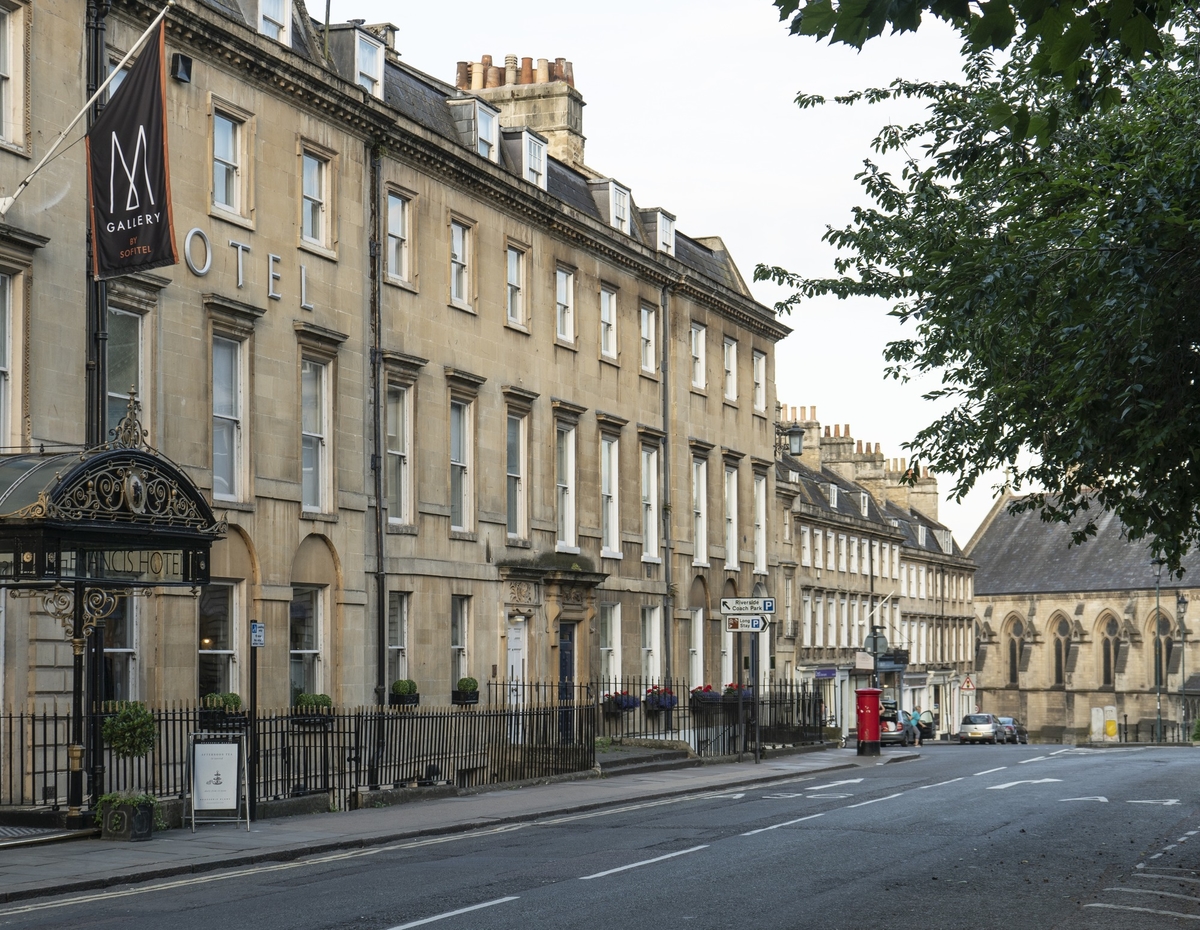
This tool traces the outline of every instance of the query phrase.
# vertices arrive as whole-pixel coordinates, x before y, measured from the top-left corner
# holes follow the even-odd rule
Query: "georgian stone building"
[[[907,710],[917,705],[933,713],[937,732],[949,733],[970,701],[959,689],[970,671],[974,653],[972,591],[975,564],[960,551],[949,530],[937,521],[937,483],[927,473],[906,484],[906,461],[885,459],[877,446],[852,438],[849,425],[821,426],[814,408],[793,408],[789,420],[805,428],[804,452],[799,458],[783,455],[777,473],[779,575],[784,586],[773,648],[776,674],[815,682],[821,688],[827,712],[844,731],[854,728],[854,689],[870,686],[875,660],[863,650],[867,635],[876,625],[887,638],[888,650],[879,659],[880,682],[885,698],[895,699]]]
[[[1007,509],[1014,497],[1005,494],[997,502],[967,547],[977,564],[976,595],[978,701],[984,711],[1014,716],[1026,723],[1032,738],[1065,743],[1105,738],[1105,719],[1113,721],[1106,738],[1119,738],[1128,726],[1128,739],[1153,740],[1161,716],[1164,738],[1173,740],[1196,719],[1200,682],[1189,668],[1200,669],[1200,656],[1187,656],[1188,615],[1200,594],[1190,583],[1200,569],[1200,556],[1190,552],[1182,580],[1158,571],[1146,544],[1129,542],[1119,521],[1110,512],[1097,515],[1097,536],[1073,547],[1068,525],[1042,522],[1035,511],[1012,516]]]
[[[394,678],[413,677],[428,703],[445,702],[458,677],[586,680],[602,676],[714,675],[722,664],[717,597],[776,587],[777,558],[768,548],[776,512],[774,347],[790,331],[752,297],[720,238],[684,235],[671,211],[641,207],[639,194],[585,163],[580,96],[568,61],[470,62],[448,83],[407,67],[394,49],[395,27],[314,22],[300,0],[179,0],[167,15],[167,108],[178,266],[112,281],[107,290],[110,427],[135,389],[151,444],[181,467],[229,524],[211,559],[213,583],[199,593],[163,590],[126,600],[106,628],[107,695],[159,702],[230,689],[246,694],[250,621],[266,623],[266,646],[260,650],[260,703],[283,706],[299,691],[328,692],[342,706],[374,701]],[[9,452],[78,447],[84,442],[85,178],[81,145],[48,164],[0,225],[0,289],[4,345],[0,428]],[[0,38],[10,51],[0,101],[0,192],[9,195],[84,103],[85,0],[11,0],[0,5]],[[2,705],[52,702],[67,693],[71,653],[61,627],[31,600],[7,598],[2,616]],[[143,0],[116,0],[106,18],[108,58],[115,64],[158,10]]]

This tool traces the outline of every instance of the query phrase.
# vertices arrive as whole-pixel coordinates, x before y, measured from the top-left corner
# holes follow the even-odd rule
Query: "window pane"
[[[109,391],[114,394],[126,396],[131,389],[139,390],[140,318],[132,314],[113,311],[109,312],[109,331],[107,343],[107,360]]]
[[[232,649],[232,586],[222,584],[210,584],[201,589],[199,609],[199,648],[206,651]]]
[[[238,370],[237,363],[238,345],[227,339],[213,338],[213,412],[217,415],[231,417],[237,416],[238,378]]]
[[[236,461],[236,425],[232,420],[213,418],[213,491],[215,495],[232,496],[237,492],[235,475]]]
[[[302,363],[302,428],[304,432],[317,434],[322,432],[321,389],[321,366],[317,363],[305,359]]]

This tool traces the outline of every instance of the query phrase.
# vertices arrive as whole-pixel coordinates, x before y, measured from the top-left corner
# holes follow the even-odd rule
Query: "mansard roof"
[[[1043,522],[1038,511],[1010,514],[1006,506],[1014,499],[1008,496],[995,510],[973,543],[970,555],[976,562],[975,589],[977,596],[1152,589],[1156,586],[1150,548],[1146,541],[1129,541],[1123,524],[1109,511],[1095,512],[1096,535],[1077,545],[1071,545],[1072,526],[1055,522]],[[1200,576],[1200,553],[1193,551],[1184,558],[1185,584]],[[1161,581],[1164,586],[1176,587],[1179,583],[1164,572]]]

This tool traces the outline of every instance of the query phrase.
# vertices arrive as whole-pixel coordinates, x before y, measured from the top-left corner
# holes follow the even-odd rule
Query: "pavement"
[[[880,757],[858,757],[854,749],[828,749],[770,757],[756,764],[749,755],[743,761],[702,764],[682,753],[672,764],[662,753],[645,747],[614,747],[596,754],[601,775],[518,787],[498,788],[383,807],[254,821],[247,832],[244,824],[208,824],[156,833],[149,842],[104,842],[91,834],[65,842],[33,842],[0,846],[0,903],[231,868],[264,862],[294,860],[337,851],[534,820],[615,805],[794,779],[798,776],[918,758],[917,752],[887,748]]]

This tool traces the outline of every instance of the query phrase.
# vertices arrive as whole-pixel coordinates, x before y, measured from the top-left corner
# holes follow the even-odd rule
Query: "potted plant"
[[[678,704],[678,698],[668,686],[652,685],[647,688],[643,702],[643,706],[646,713],[654,713],[675,708]]]
[[[457,683],[457,688],[452,691],[451,699],[452,704],[465,706],[479,704],[479,687],[477,679],[470,677],[461,677]]]
[[[332,725],[333,717],[329,712],[333,705],[332,698],[328,694],[300,692],[294,702],[295,706],[292,715],[292,722],[304,725],[316,725],[328,727]]]
[[[752,699],[753,691],[751,684],[744,684],[740,685],[734,681],[724,686],[723,693],[723,700],[736,703],[740,696],[743,701],[748,701]]]
[[[690,689],[690,700],[693,706],[700,705],[706,705],[720,703],[722,699],[722,693],[718,690],[714,689],[711,684],[707,684]]]
[[[96,820],[101,826],[103,839],[138,841],[151,839],[155,818],[155,803],[153,797],[140,792],[109,793],[100,798],[95,811]],[[102,724],[102,736],[112,752],[123,758],[142,758],[153,750],[157,737],[157,728],[154,715],[139,702],[122,702],[116,706],[116,712],[107,717]]]
[[[602,709],[605,714],[611,716],[617,716],[636,709],[641,703],[637,695],[632,695],[627,691],[605,693],[601,700]]]
[[[248,715],[241,711],[241,697],[235,692],[220,693],[214,692],[203,697],[198,712],[198,726],[200,730],[219,731],[245,729],[248,724]]]
[[[411,679],[398,679],[390,686],[389,701],[389,706],[414,706],[419,705],[420,699],[416,682]]]

